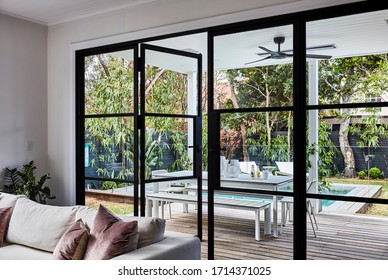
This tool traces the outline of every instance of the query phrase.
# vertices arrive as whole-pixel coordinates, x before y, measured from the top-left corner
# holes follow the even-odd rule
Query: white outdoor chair
[[[159,182],[159,191],[163,192],[172,193],[177,193],[181,194],[185,193],[185,186],[180,185],[172,184],[169,182]],[[163,169],[158,169],[160,170],[156,170],[152,171],[152,176],[154,179],[154,175],[157,174],[163,174],[168,172],[167,170]],[[167,202],[165,203],[169,205],[169,212],[170,218],[172,217],[171,214],[171,202]],[[164,207],[163,203],[162,206],[163,207]]]
[[[293,162],[277,162],[279,161],[275,162],[279,170],[275,172],[275,175],[289,176],[293,176]],[[309,175],[308,171],[307,173],[306,171],[306,177],[310,176]]]
[[[250,174],[251,170],[251,166],[254,165],[255,170],[257,170],[257,166],[255,162],[253,161],[241,161],[239,162],[241,174],[242,173]]]
[[[280,200],[281,206],[281,227],[280,231],[282,234],[282,227],[286,225],[287,217],[288,215],[289,217],[289,221],[291,221],[292,213],[291,208],[293,205],[293,197],[285,197]],[[316,228],[318,231],[318,226],[314,212],[314,208],[312,204],[310,199],[306,199],[306,211],[308,215],[312,228],[315,237],[317,237],[316,232]],[[306,185],[308,194],[310,190],[312,185],[317,181],[315,180]]]
[[[275,162],[279,170],[280,171],[276,171],[276,175],[293,176],[293,162],[279,162],[277,161]]]

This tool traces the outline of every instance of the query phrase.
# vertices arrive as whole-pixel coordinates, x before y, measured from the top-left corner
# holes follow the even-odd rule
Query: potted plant
[[[46,199],[56,199],[55,195],[51,194],[50,189],[46,186],[44,186],[46,180],[51,179],[49,174],[42,175],[38,182],[36,179],[36,170],[37,168],[33,160],[28,163],[23,165],[21,170],[5,168],[4,171],[4,185],[2,191],[9,193],[19,194],[23,194],[27,196],[30,200],[36,201],[42,204],[46,204]]]

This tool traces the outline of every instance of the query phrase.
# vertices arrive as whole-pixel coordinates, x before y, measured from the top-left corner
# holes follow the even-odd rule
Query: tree
[[[359,57],[342,58],[320,61],[320,75],[319,79],[320,103],[329,104],[344,104],[358,102],[365,102],[367,96],[381,96],[381,93],[387,90],[387,80],[386,76],[387,62],[387,54],[374,55]],[[353,150],[349,142],[350,121],[353,111],[349,108],[342,108],[337,116],[340,122],[339,139],[341,152],[344,159],[344,175],[347,177],[354,177],[356,174],[356,168]]]
[[[134,94],[133,90],[134,66],[132,61],[109,54],[103,54],[86,57],[85,62],[85,115],[104,114],[134,113]],[[86,140],[90,146],[91,158],[90,163],[99,176],[110,178],[129,179],[133,176],[134,156],[134,117],[100,117],[98,118],[85,118],[85,128]],[[187,148],[187,137],[185,133],[187,129],[187,123],[185,119],[169,118],[146,117],[146,156],[147,174],[151,175],[151,168],[159,168],[162,163],[163,148],[171,150],[176,159],[168,168],[173,169],[186,168],[189,163]],[[187,114],[187,75],[152,66],[146,66],[146,112],[153,113]],[[171,144],[162,141],[162,136],[166,137]]]
[[[234,108],[239,108],[239,106],[237,98],[236,78],[238,77],[238,71],[236,70],[228,70],[226,71],[226,75],[230,88],[230,99]],[[246,126],[243,120],[241,120],[240,125],[241,138],[244,161],[249,161],[248,145],[247,140],[247,131]]]
[[[292,102],[292,64],[280,64],[276,65],[240,69],[237,73],[235,69],[234,81],[236,81],[238,94],[236,100],[240,108],[250,108],[291,106]],[[285,145],[281,138],[273,139],[273,130],[287,130],[287,159],[291,159],[291,152],[292,116],[291,112],[266,112],[262,113],[241,114],[245,117],[244,123],[248,136],[246,142],[252,145],[260,146],[260,153],[267,161],[280,160],[276,158],[280,153],[275,150],[284,148],[278,144]],[[276,145],[273,147],[274,141]],[[251,151],[256,150],[251,148]],[[257,147],[256,152],[259,152]]]

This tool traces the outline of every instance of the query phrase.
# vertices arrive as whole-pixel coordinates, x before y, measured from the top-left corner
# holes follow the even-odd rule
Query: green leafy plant
[[[367,175],[365,171],[359,171],[357,174],[360,180],[361,179],[365,179],[367,176]]]
[[[44,186],[46,180],[51,179],[49,174],[42,175],[38,182],[36,179],[36,170],[37,168],[34,161],[30,161],[30,162],[24,165],[21,170],[4,168],[4,182],[5,184],[2,189],[5,192],[16,194],[22,194],[26,195],[30,200],[36,201],[42,204],[46,204],[46,199],[56,199],[55,195],[51,194],[50,189],[46,186]]]
[[[369,175],[371,179],[375,179],[379,178],[379,177],[381,173],[380,169],[376,168],[378,167],[374,167],[369,170]]]
[[[105,181],[102,186],[101,189],[102,190],[108,190],[116,188],[117,186],[116,182],[110,181]]]

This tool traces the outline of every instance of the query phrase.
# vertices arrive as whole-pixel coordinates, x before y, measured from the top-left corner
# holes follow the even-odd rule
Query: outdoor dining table
[[[220,179],[222,187],[239,188],[246,190],[247,192],[227,191],[228,195],[241,196],[253,196],[257,197],[257,194],[248,192],[250,190],[271,190],[276,191],[280,188],[292,184],[293,177],[289,176],[280,176],[270,175],[266,180],[262,178],[253,178],[248,174],[241,173],[238,177],[234,178],[228,177],[221,177]],[[273,230],[273,236],[278,237],[278,199],[277,195],[272,195],[273,203],[272,201],[273,221],[272,225]],[[154,174],[154,178],[169,178],[189,176],[192,175],[192,171],[177,171],[175,172],[171,172],[158,174]],[[207,192],[208,174],[206,171],[202,172],[203,192]],[[155,217],[159,217],[159,212],[158,207],[153,207],[152,214]],[[184,179],[180,182],[195,184],[193,179]],[[153,192],[158,192],[159,190],[158,183],[155,183]],[[225,191],[221,191],[215,190],[215,193],[225,193]],[[195,188],[189,186],[187,190],[194,190]]]

